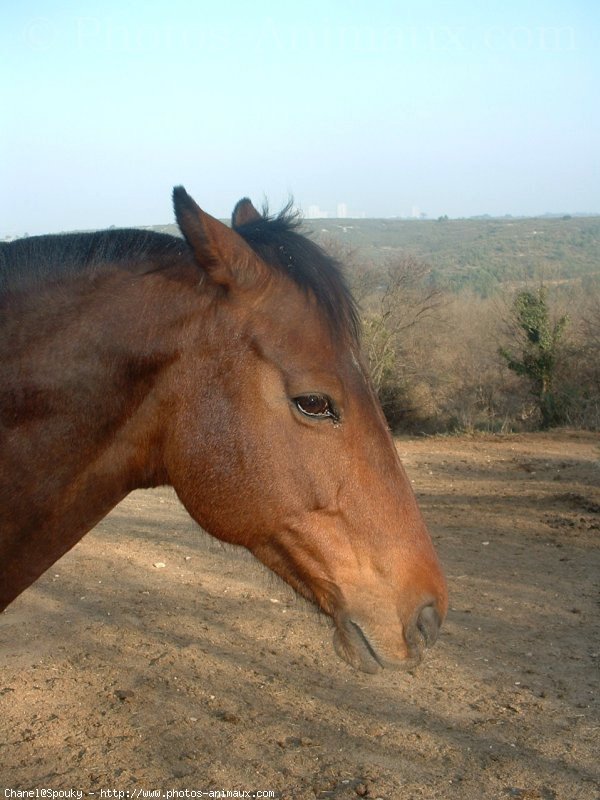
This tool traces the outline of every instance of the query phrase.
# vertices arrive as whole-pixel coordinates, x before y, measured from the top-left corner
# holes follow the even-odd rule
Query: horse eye
[[[298,409],[305,415],[310,417],[325,418],[329,417],[337,420],[337,415],[334,411],[331,400],[325,395],[315,394],[311,394],[293,398]]]

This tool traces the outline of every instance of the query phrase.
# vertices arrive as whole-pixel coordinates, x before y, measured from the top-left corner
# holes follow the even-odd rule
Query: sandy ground
[[[600,511],[600,435],[560,432],[546,435],[398,440],[398,447],[416,490],[450,580],[451,610],[438,644],[415,673],[358,674],[334,656],[330,625],[244,553],[219,545],[196,528],[168,489],[134,493],[0,617],[0,789],[81,789],[97,799],[102,790],[128,790],[131,798],[151,791],[272,790],[277,798],[386,798],[523,798],[527,800],[596,800],[599,795],[600,725],[598,707],[600,641],[598,606]]]

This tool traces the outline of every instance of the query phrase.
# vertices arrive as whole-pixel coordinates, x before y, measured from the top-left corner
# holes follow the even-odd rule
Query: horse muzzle
[[[434,644],[438,636],[442,620],[441,616],[433,604],[423,606],[405,628],[398,619],[391,622],[385,621],[368,621],[356,615],[346,612],[335,618],[334,647],[338,655],[352,666],[367,673],[375,673],[382,669],[406,670],[416,667],[422,660],[426,649]]]

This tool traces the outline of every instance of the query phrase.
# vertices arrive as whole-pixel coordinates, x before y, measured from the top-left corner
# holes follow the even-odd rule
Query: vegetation
[[[387,262],[408,253],[429,265],[431,281],[438,287],[453,292],[469,289],[484,297],[491,296],[508,282],[528,282],[540,280],[546,283],[584,278],[589,275],[597,275],[599,270],[600,217],[573,217],[561,218],[545,217],[541,218],[464,219],[452,220],[320,220],[315,229],[321,242],[326,243],[333,239],[350,250],[360,253],[363,259],[377,267],[384,267]]]
[[[564,424],[600,430],[600,221],[596,217],[534,220],[475,220],[427,222],[361,220],[343,227],[355,231],[350,239],[337,221],[323,221],[329,228],[320,232],[321,241],[350,264],[350,277],[362,310],[365,350],[387,419],[394,431],[509,431],[547,427]],[[411,246],[398,247],[399,232]]]
[[[517,374],[529,380],[531,384],[531,390],[539,409],[542,427],[546,429],[564,422],[562,410],[553,389],[560,345],[568,319],[566,314],[553,324],[550,320],[545,288],[541,286],[537,292],[526,290],[518,293],[514,302],[514,318],[519,338],[520,355],[515,355],[505,347],[500,348],[499,353],[506,361],[509,368]]]

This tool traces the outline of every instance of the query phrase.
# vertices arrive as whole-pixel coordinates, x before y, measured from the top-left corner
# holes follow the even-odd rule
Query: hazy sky
[[[353,212],[376,216],[409,215],[415,207],[432,216],[600,211],[600,3],[596,0],[509,0],[489,6],[469,1],[439,2],[305,0],[301,3],[253,2],[55,1],[3,2],[0,32],[0,235],[171,222],[171,187],[182,182],[201,206],[214,215],[227,216],[241,195],[278,207],[292,194],[303,210],[314,204],[332,213],[341,201]]]

